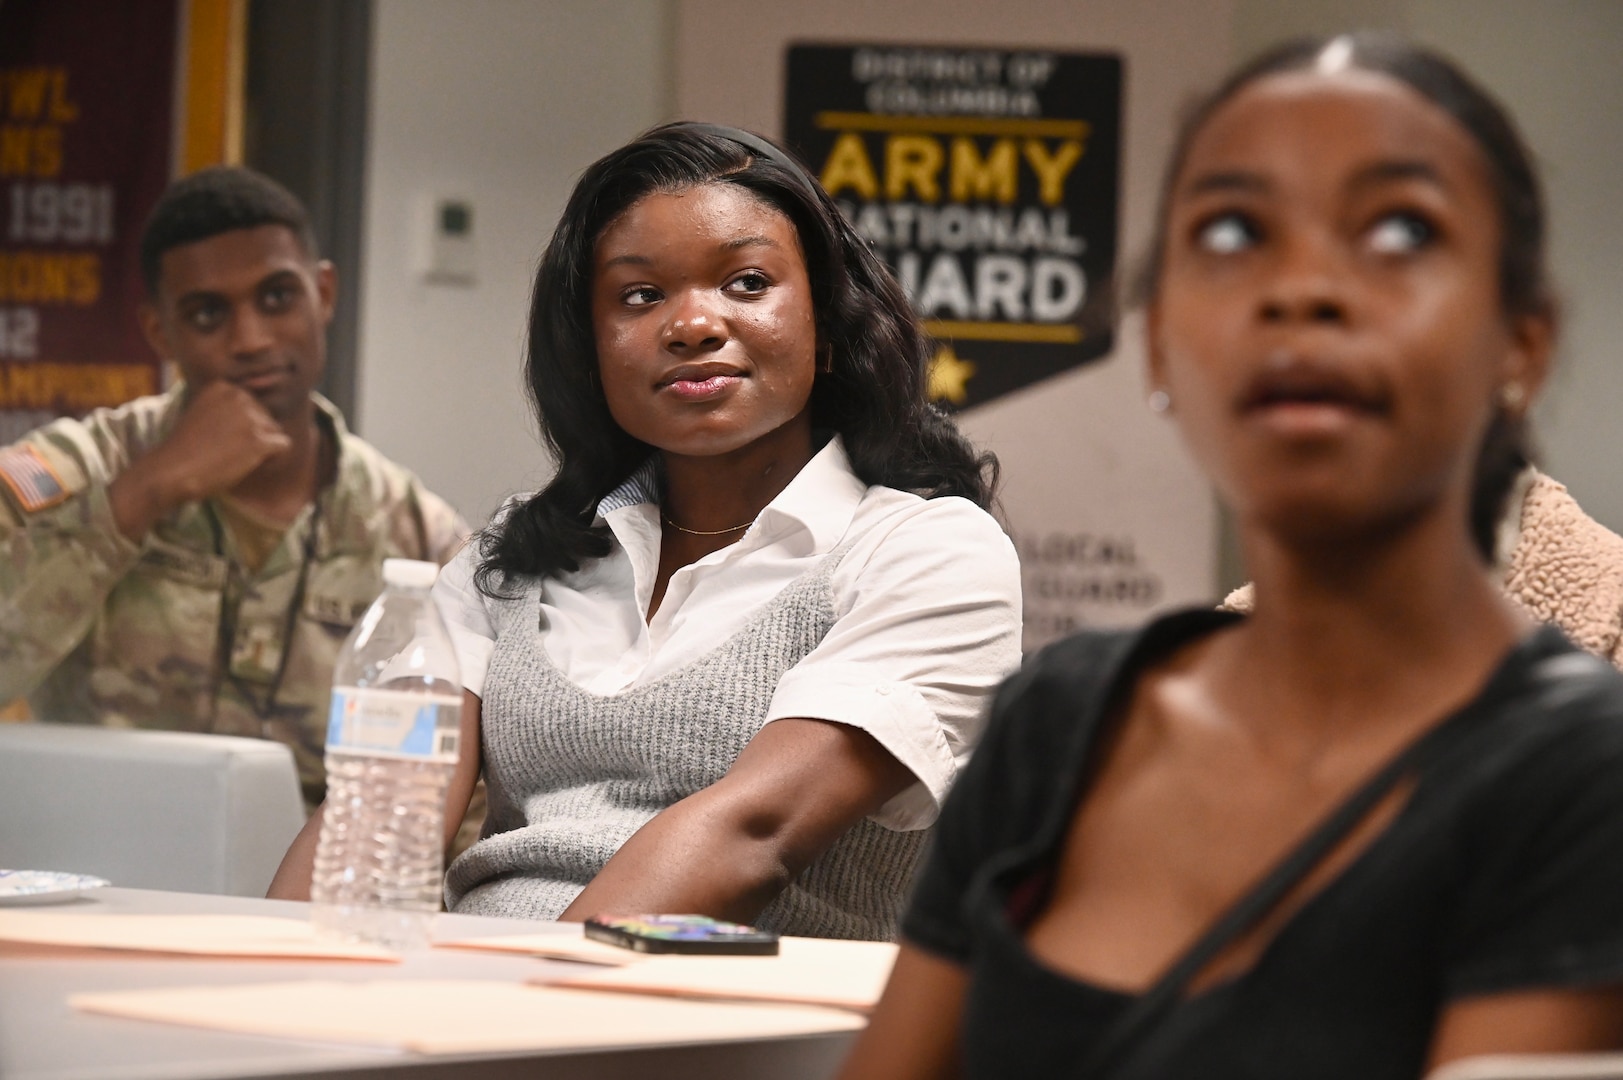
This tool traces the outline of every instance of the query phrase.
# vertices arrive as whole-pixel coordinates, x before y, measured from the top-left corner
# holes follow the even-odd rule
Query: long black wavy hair
[[[1250,84],[1268,76],[1312,68],[1332,44],[1345,49],[1349,67],[1397,79],[1453,118],[1478,146],[1486,160],[1501,225],[1499,272],[1501,306],[1509,320],[1530,315],[1553,319],[1557,308],[1547,269],[1546,216],[1540,182],[1530,152],[1506,109],[1454,62],[1435,51],[1388,33],[1364,32],[1331,37],[1305,38],[1280,44],[1256,56],[1195,105],[1180,128],[1165,174],[1156,221],[1156,233],[1137,291],[1152,300],[1159,284],[1170,191],[1182,170],[1193,139],[1217,110]],[[1492,419],[1477,458],[1470,511],[1470,531],[1480,554],[1489,562],[1494,558],[1497,526],[1517,475],[1536,459],[1524,413],[1511,413],[1501,406]]]
[[[736,184],[789,218],[798,234],[811,286],[821,369],[815,379],[810,402],[812,425],[840,433],[855,473],[866,483],[914,492],[925,497],[962,496],[985,508],[991,504],[997,477],[996,457],[975,451],[946,415],[926,402],[925,377],[932,350],[907,295],[809,172],[778,146],[750,132],[714,125],[682,122],[659,126],[589,166],[577,183],[539,265],[532,294],[525,378],[543,440],[557,461],[557,473],[540,492],[500,514],[482,534],[476,586],[488,596],[505,596],[510,579],[570,572],[611,550],[608,530],[594,524],[597,504],[655,451],[626,433],[611,417],[600,383],[591,309],[595,246],[606,228],[642,197],[712,183]]]

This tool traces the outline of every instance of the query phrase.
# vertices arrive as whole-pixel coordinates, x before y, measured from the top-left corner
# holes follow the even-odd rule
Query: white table
[[[11,1080],[191,1080],[246,1077],[399,1078],[406,1080],[484,1080],[544,1076],[550,1080],[725,1080],[749,1078],[807,1080],[832,1075],[853,1039],[851,1033],[648,1048],[467,1056],[428,1056],[367,1048],[224,1033],[82,1013],[66,1005],[70,993],[208,984],[224,985],[309,978],[361,981],[391,978],[526,980],[544,974],[550,962],[527,957],[440,949],[411,954],[400,965],[175,958],[134,954],[40,952],[0,945],[0,1078]],[[104,887],[75,902],[72,909],[97,912],[226,913],[304,916],[308,906],[289,902]],[[442,914],[436,933],[469,936],[526,932],[549,924]]]

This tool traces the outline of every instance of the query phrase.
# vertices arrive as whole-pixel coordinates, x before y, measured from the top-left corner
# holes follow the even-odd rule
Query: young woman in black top
[[[1408,45],[1361,35],[1282,47],[1236,73],[1189,122],[1170,166],[1147,285],[1152,404],[1168,410],[1235,514],[1257,593],[1251,617],[1189,611],[1132,634],[1083,634],[1041,652],[1000,690],[988,735],[942,813],[936,846],[903,925],[904,945],[888,989],[843,1075],[847,1079],[955,1076],[1413,1078],[1442,1063],[1477,1054],[1617,1047],[1623,1031],[1623,679],[1549,629],[1536,630],[1501,597],[1485,570],[1491,524],[1519,456],[1522,420],[1548,369],[1555,317],[1544,276],[1542,207],[1527,153],[1502,110],[1445,59]]]

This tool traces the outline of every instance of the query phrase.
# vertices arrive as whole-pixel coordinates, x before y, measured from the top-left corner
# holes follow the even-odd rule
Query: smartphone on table
[[[726,955],[775,955],[779,953],[778,935],[745,925],[718,920],[699,915],[663,914],[631,916],[592,916],[585,921],[584,931],[587,938],[646,953],[670,953]]]

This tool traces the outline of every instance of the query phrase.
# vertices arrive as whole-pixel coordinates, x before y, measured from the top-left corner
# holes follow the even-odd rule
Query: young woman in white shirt
[[[450,867],[446,896],[454,911],[578,919],[597,913],[697,912],[809,935],[890,937],[927,827],[977,738],[986,697],[1019,659],[1019,570],[1011,544],[987,511],[996,472],[924,398],[929,346],[904,292],[807,171],[772,143],[737,129],[683,122],[656,129],[590,166],[577,185],[537,271],[530,324],[526,383],[558,472],[538,494],[513,499],[443,575],[435,593],[458,647],[466,691],[463,760],[449,797],[447,823],[458,822],[482,765],[492,797],[484,838]]]

